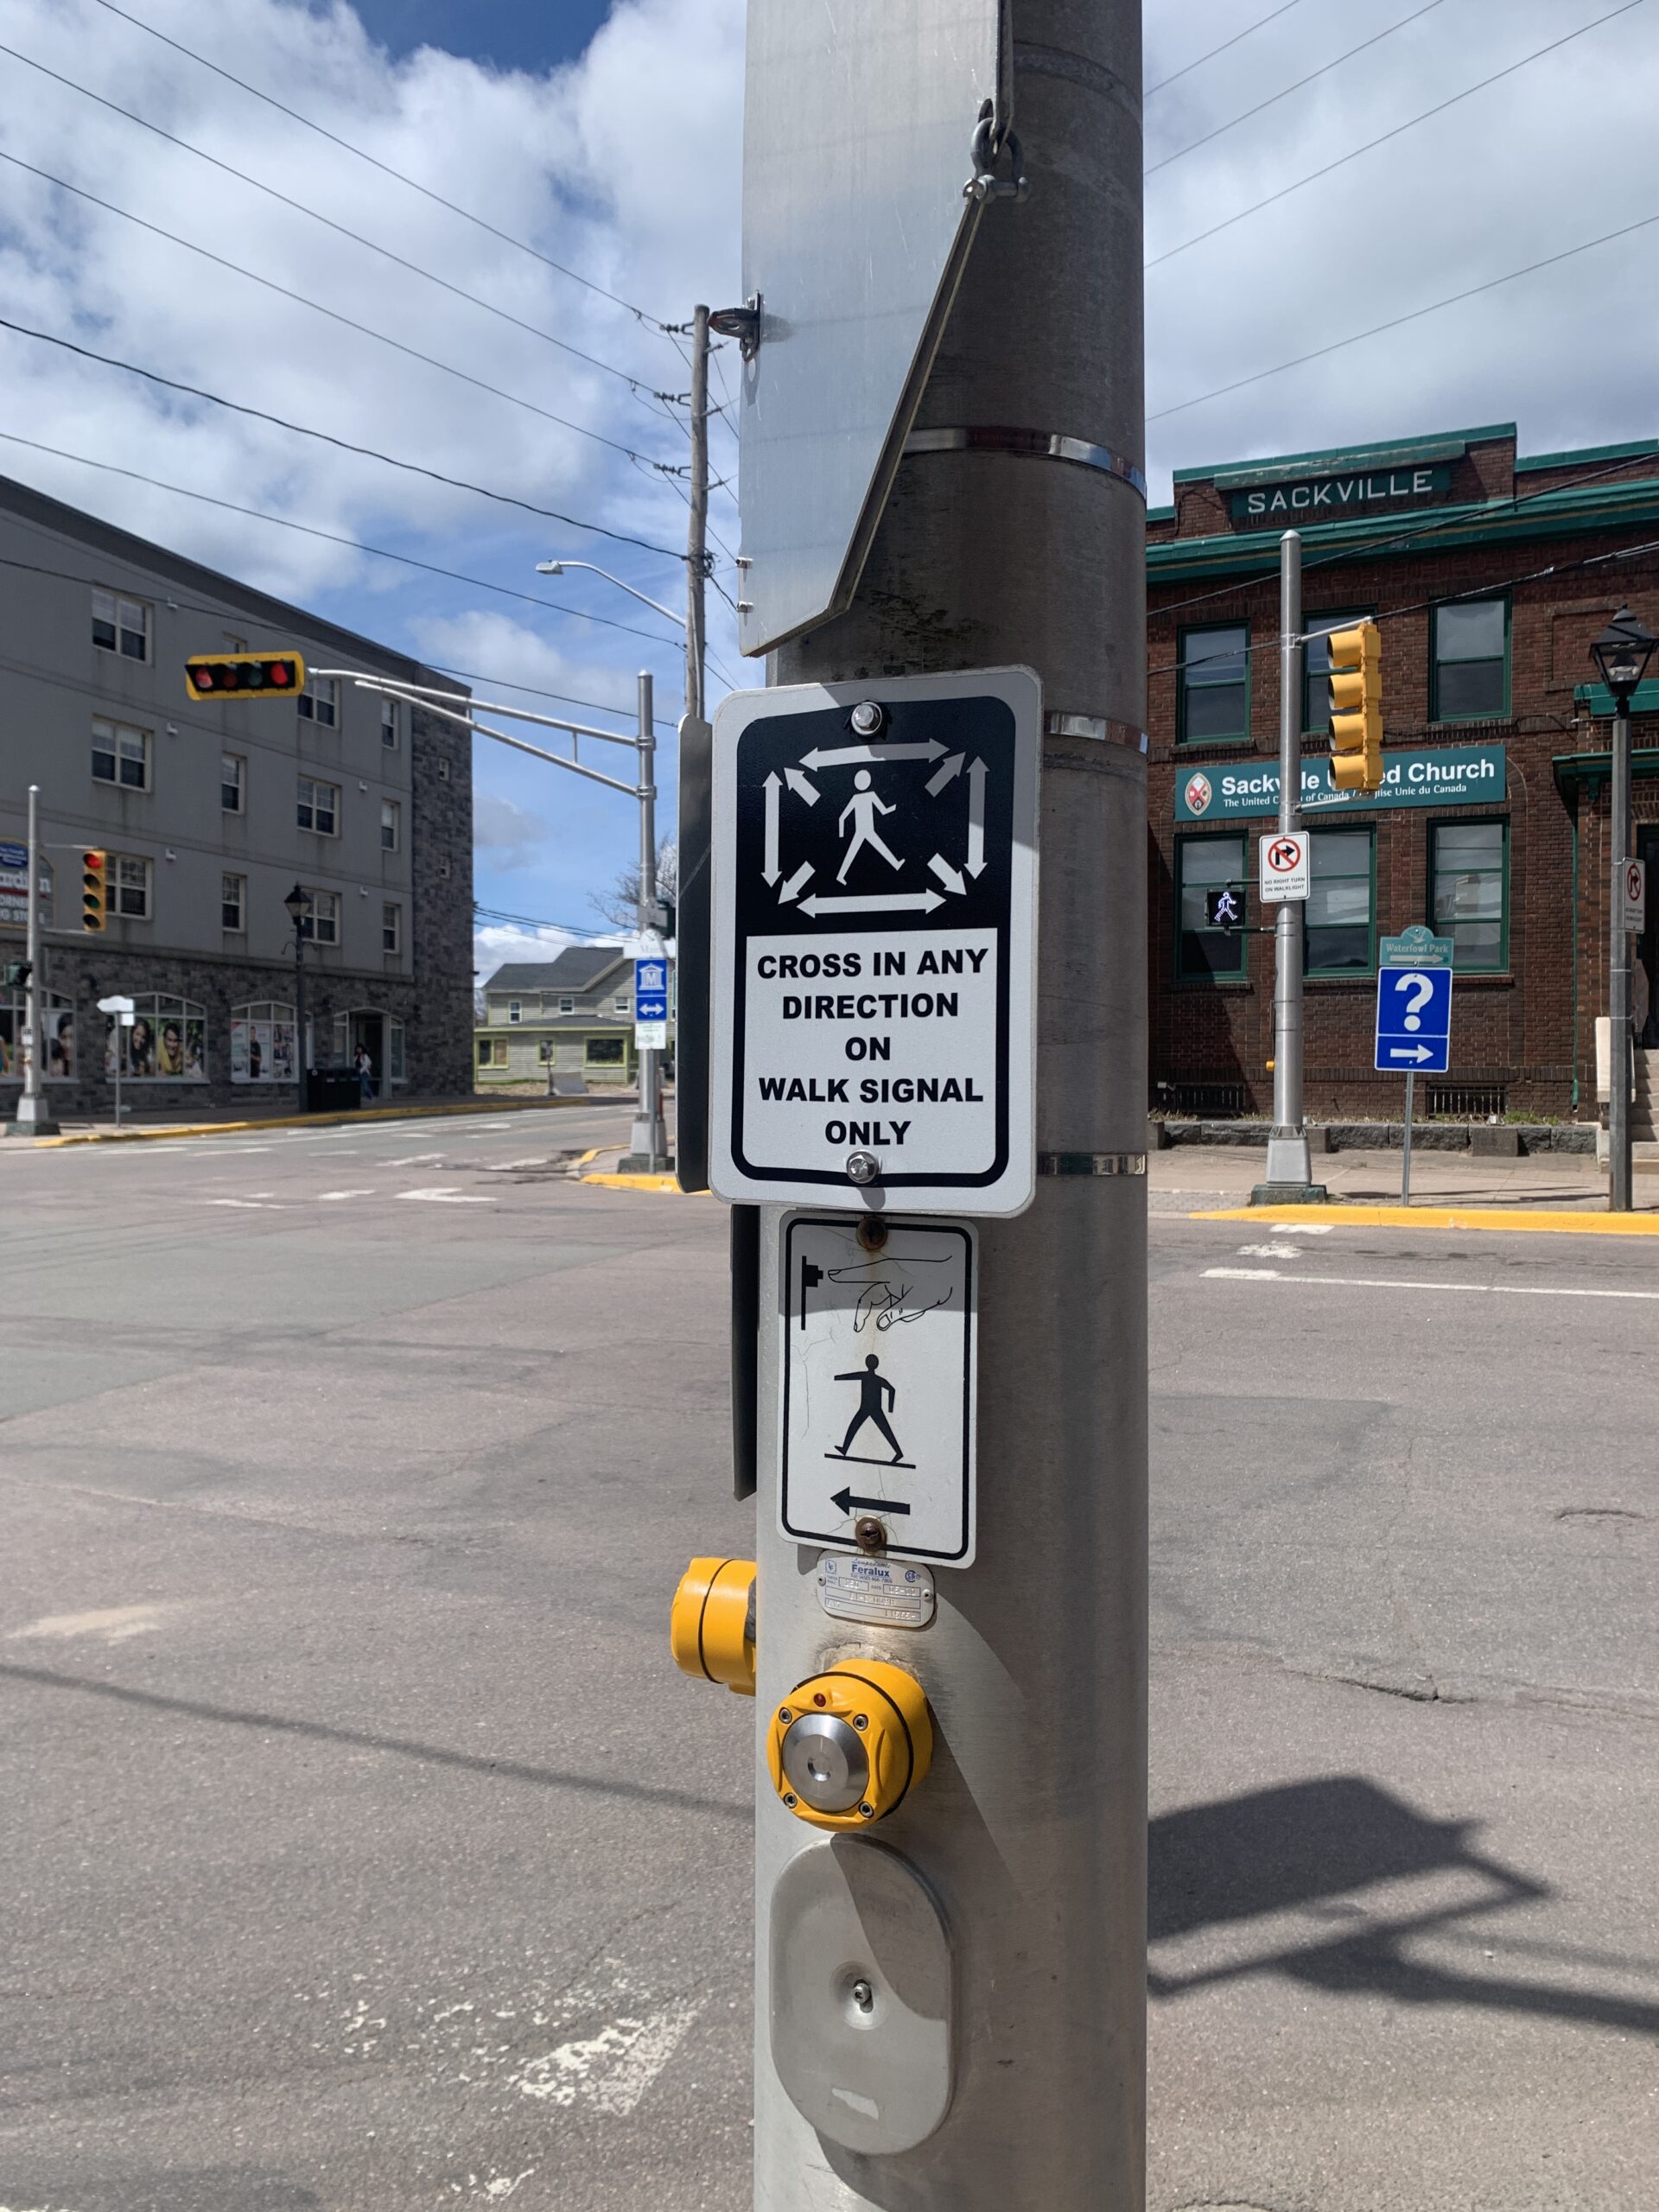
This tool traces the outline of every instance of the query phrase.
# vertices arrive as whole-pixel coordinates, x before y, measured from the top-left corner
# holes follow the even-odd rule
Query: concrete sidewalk
[[[1465,1154],[1413,1153],[1411,1185],[1413,1203],[1427,1206],[1471,1205],[1600,1211],[1606,1208],[1607,1180],[1592,1156],[1560,1154],[1510,1159],[1478,1159]],[[1152,1204],[1157,1211],[1189,1211],[1249,1203],[1251,1188],[1265,1176],[1265,1150],[1236,1146],[1184,1146],[1148,1155],[1147,1172]],[[1401,1191],[1402,1155],[1396,1149],[1316,1155],[1313,1162],[1314,1179],[1325,1185],[1333,1201],[1397,1206]],[[1643,1211],[1659,1210],[1659,1190],[1646,1178],[1636,1183],[1636,1207]]]

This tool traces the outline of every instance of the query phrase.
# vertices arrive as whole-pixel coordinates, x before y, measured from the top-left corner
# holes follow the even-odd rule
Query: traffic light
[[[102,933],[106,926],[107,899],[107,853],[101,849],[86,849],[81,855],[82,928],[85,932]]]
[[[3,980],[8,987],[22,989],[28,986],[32,971],[32,963],[27,959],[5,963]]]
[[[1330,664],[1329,690],[1332,780],[1338,791],[1374,793],[1383,782],[1381,655],[1381,633],[1375,622],[1365,620],[1327,634]]]
[[[306,673],[304,660],[298,653],[238,653],[189,657],[185,664],[188,693],[194,701],[224,697],[296,696],[304,687]]]

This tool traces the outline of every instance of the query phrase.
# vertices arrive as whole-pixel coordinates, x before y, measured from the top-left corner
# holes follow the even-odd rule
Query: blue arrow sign
[[[1382,967],[1378,971],[1374,1066],[1379,1071],[1391,1072],[1445,1072],[1448,1068],[1452,973],[1449,968],[1426,966],[1420,968]]]

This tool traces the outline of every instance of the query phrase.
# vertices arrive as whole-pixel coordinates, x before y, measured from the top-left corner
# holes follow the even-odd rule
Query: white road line
[[[435,1186],[405,1191],[397,1195],[404,1199],[424,1200],[436,1203],[491,1204],[498,1202],[493,1194],[467,1194],[460,1192],[454,1186]]]
[[[199,1201],[207,1205],[248,1210],[286,1210],[283,1206],[264,1200],[233,1198],[216,1198]]]
[[[376,1194],[372,1187],[333,1191],[318,1194],[319,1202],[338,1202]]]
[[[1461,1282],[1442,1282],[1402,1279],[1381,1279],[1292,1275],[1274,1268],[1212,1268],[1203,1271],[1205,1279],[1270,1281],[1321,1287],[1333,1287],[1400,1289],[1439,1293],[1460,1293],[1564,1298],[1659,1301],[1659,1290],[1634,1290]]]
[[[1248,1244],[1238,1248],[1239,1256],[1270,1259],[1300,1258],[1300,1249],[1294,1245],[1274,1243]]]
[[[424,1154],[405,1156],[389,1160],[384,1164],[394,1167],[399,1167],[417,1165],[441,1164],[443,1155],[440,1152]]]

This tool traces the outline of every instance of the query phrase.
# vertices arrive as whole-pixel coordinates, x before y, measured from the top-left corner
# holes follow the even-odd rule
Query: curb
[[[1336,1224],[1428,1229],[1659,1237],[1659,1211],[1639,1214],[1589,1214],[1557,1210],[1526,1211],[1519,1207],[1460,1207],[1354,1205],[1336,1203],[1303,1209],[1308,1217]],[[1272,1208],[1254,1206],[1192,1213],[1191,1219],[1249,1223],[1261,1229]]]
[[[504,1100],[493,1103],[447,1103],[353,1109],[333,1114],[323,1113],[146,1128],[79,1132],[35,1140],[36,1149],[92,1144],[145,1142],[294,1128],[337,1128],[367,1122],[518,1111],[542,1111],[587,1103],[583,1099]]]

